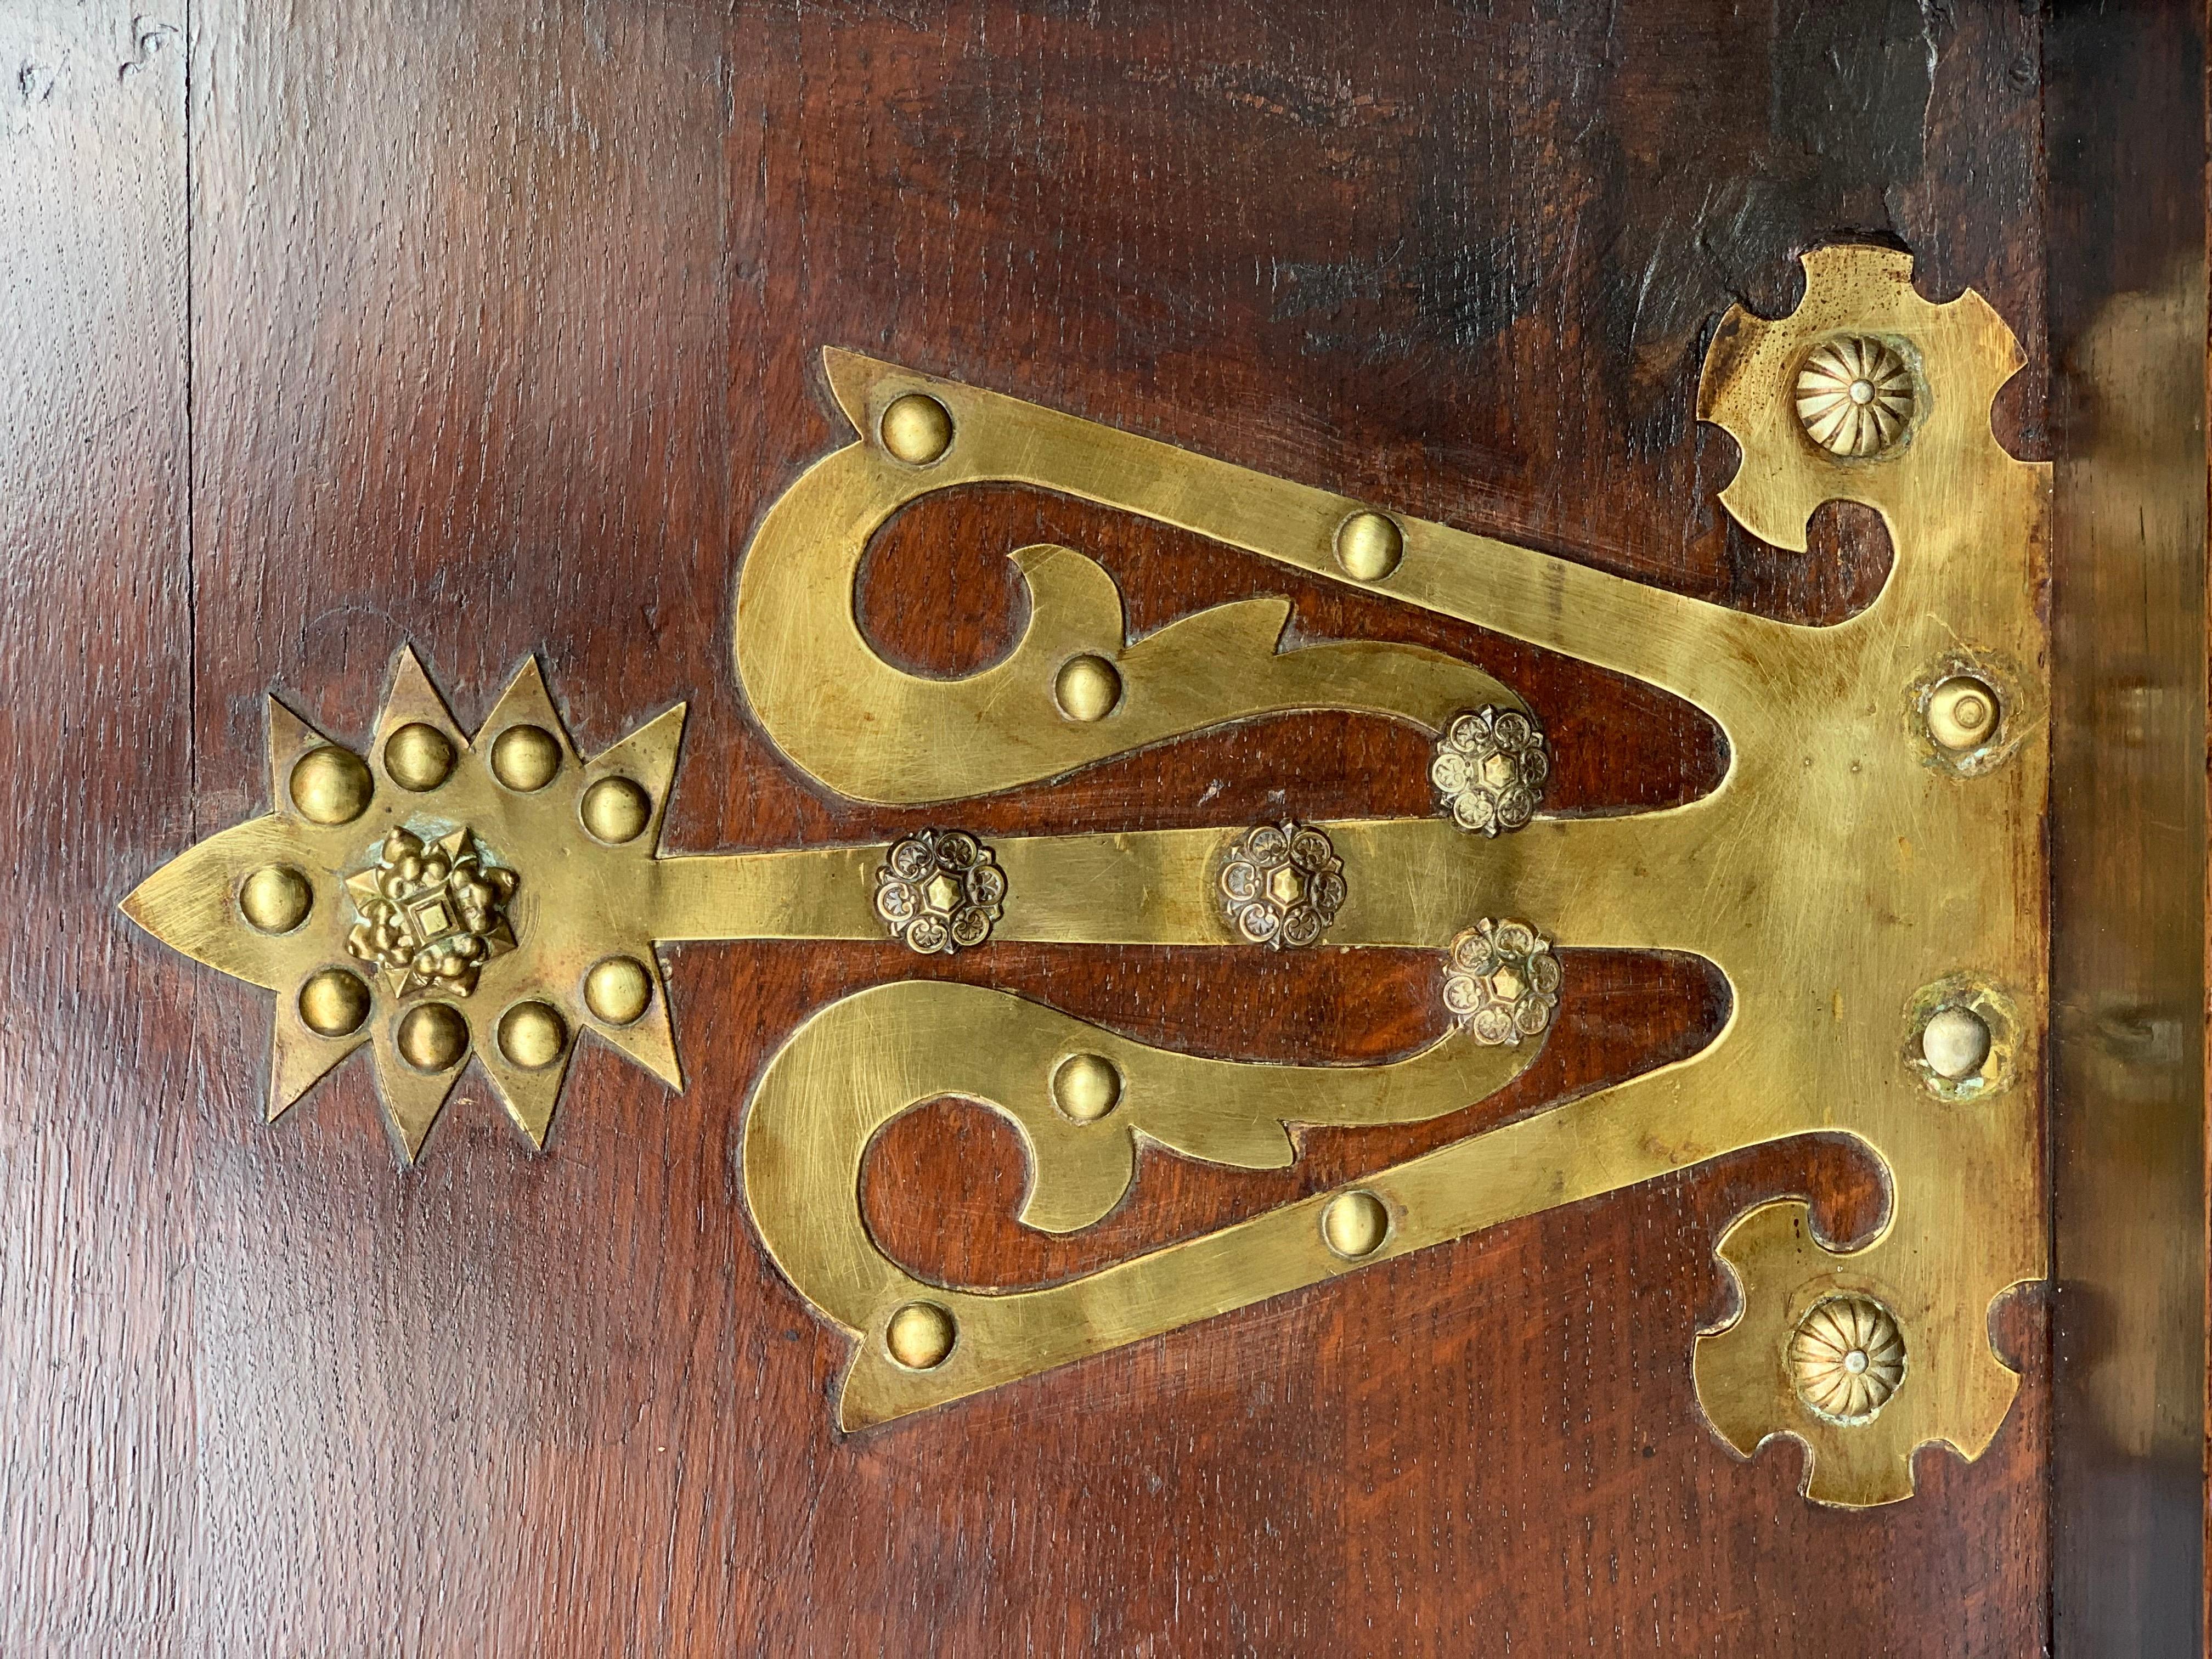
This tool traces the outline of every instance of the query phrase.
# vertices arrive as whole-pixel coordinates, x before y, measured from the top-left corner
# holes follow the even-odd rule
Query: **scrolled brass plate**
[[[2046,641],[2039,615],[2050,473],[2006,454],[1990,429],[1990,403],[2021,360],[2010,331],[1977,295],[1929,305],[1900,252],[1837,246],[1807,255],[1804,301],[1778,321],[1730,311],[1708,352],[1698,410],[1742,447],[1723,505],[1753,535],[1802,555],[1808,515],[1839,498],[1881,514],[1896,554],[1881,595],[1842,624],[1808,628],[1753,617],[890,364],[830,351],[829,376],[858,436],[804,473],[763,519],[739,580],[734,656],[752,708],[791,760],[830,787],[878,803],[957,802],[1273,709],[1346,708],[1412,722],[1451,753],[1432,817],[981,840],[941,807],[937,827],[893,844],[678,857],[658,850],[683,711],[586,761],[531,668],[471,738],[404,653],[373,743],[354,755],[271,704],[270,814],[216,834],[149,878],[125,908],[177,949],[277,994],[271,1115],[364,1044],[408,1158],[471,1054],[484,1063],[525,1133],[542,1142],[576,1041],[605,1041],[679,1085],[657,945],[730,939],[896,939],[924,954],[1021,940],[1266,948],[1272,942],[1433,949],[1452,1029],[1410,1060],[1326,1070],[1206,1060],[1147,1047],[998,990],[918,979],[875,986],[811,1015],[763,1068],[742,1129],[745,1204],[795,1291],[854,1343],[836,1411],[848,1429],[880,1423],[1295,1289],[1764,1143],[1823,1131],[1854,1136],[1887,1172],[1893,1200],[1880,1234],[1849,1254],[1826,1249],[1796,1199],[1753,1206],[1717,1243],[1741,1306],[1694,1345],[1697,1395],[1716,1431],[1746,1456],[1776,1434],[1802,1441],[1813,1499],[1868,1506],[1909,1495],[1915,1449],[1938,1440],[1977,1456],[2002,1424],[2019,1382],[1990,1343],[1991,1302],[2047,1268],[2036,1123],[2046,995],[2041,817],[2047,787]],[[1122,509],[1642,679],[1698,705],[1728,736],[1727,775],[1703,799],[1664,811],[1566,820],[1542,813],[1545,740],[1527,704],[1478,668],[1374,641],[1279,649],[1285,600],[1241,599],[1129,641],[1112,578],[1073,549],[1018,549],[1033,615],[1012,654],[964,680],[921,680],[878,659],[853,616],[853,580],[871,534],[928,492],[989,480],[1031,484]],[[1250,1169],[1291,1161],[1291,1124],[1401,1122],[1453,1111],[1504,1085],[1540,1053],[1574,950],[1686,951],[1717,967],[1734,994],[1725,1028],[1696,1055],[1292,1204],[1054,1285],[995,1294],[930,1282],[888,1258],[859,1215],[860,1161],[885,1122],[946,1093],[981,1101],[1016,1126],[1031,1160],[1024,1223],[1053,1232],[1090,1225],[1127,1190],[1139,1139]]]

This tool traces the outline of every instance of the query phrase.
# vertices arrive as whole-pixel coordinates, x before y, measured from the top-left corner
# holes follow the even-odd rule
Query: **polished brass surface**
[[[1346,708],[1392,716],[1436,733],[1455,713],[1486,705],[1526,711],[1514,693],[1480,670],[1434,651],[1369,640],[1278,647],[1291,608],[1283,598],[1244,599],[1183,617],[1131,643],[1118,588],[1103,567],[1073,548],[1033,544],[1010,553],[1029,588],[1030,619],[1012,653],[988,669],[956,679],[922,678],[884,661],[862,632],[852,605],[857,572],[871,537],[907,504],[931,492],[983,482],[1024,483],[1137,514],[1340,580],[1340,530],[1364,505],[975,388],[831,349],[823,356],[831,387],[857,433],[875,434],[907,397],[921,396],[947,412],[953,436],[939,459],[913,465],[884,442],[856,441],[815,463],[768,511],[748,549],[739,580],[733,655],[752,709],[784,753],[812,777],[848,797],[892,805],[961,799],[1049,777],[1193,732],[1278,709]],[[1413,557],[1408,536],[1450,536],[1453,562],[1499,550],[1517,561],[1535,556],[1483,538],[1389,520],[1353,537],[1363,567],[1380,569],[1382,547]],[[1109,716],[1075,718],[1056,693],[1063,665],[1083,655],[1112,668],[1120,690]],[[1408,596],[1429,603],[1425,580]]]
[[[2044,979],[2039,818],[2045,787],[2044,641],[2037,611],[2048,471],[2008,457],[1990,432],[1990,404],[2021,361],[2009,331],[1976,295],[1931,306],[1913,290],[1905,255],[1832,248],[1808,257],[1805,300],[1778,323],[1731,313],[1710,355],[1699,411],[1737,438],[1744,459],[1723,501],[1753,534],[1802,552],[1810,513],[1839,497],[1881,513],[1896,550],[1891,576],[1866,611],[1836,627],[1802,628],[1735,612],[1405,516],[1393,595],[1658,684],[1705,709],[1728,734],[1730,766],[1720,787],[1687,806],[1626,817],[1533,821],[1515,836],[1471,842],[1449,821],[1323,824],[1346,890],[1332,944],[1443,945],[1484,916],[1530,915],[1571,945],[1695,952],[1726,974],[1735,1006],[1724,1031],[1696,1057],[1441,1149],[1362,1182],[1395,1218],[1372,1261],[1420,1249],[1512,1216],[1609,1191],[1755,1143],[1823,1131],[1852,1134],[1882,1164],[1893,1202],[1877,1236],[1850,1254],[1822,1246],[1796,1199],[1758,1206],[1732,1225],[1718,1246],[1742,1293],[1737,1313],[1697,1343],[1698,1396],[1717,1430],[1747,1455],[1778,1432],[1805,1443],[1811,1497],[1859,1505],[1909,1494],[1913,1449],[1932,1439],[1977,1455],[2002,1420],[2018,1380],[1990,1346],[1990,1304],[2046,1267],[2032,1151]],[[994,1295],[926,1284],[883,1257],[852,1210],[860,1158],[875,1132],[908,1107],[947,1093],[986,1103],[1022,1127],[1035,1171],[1028,1224],[1064,1231],[1102,1214],[1127,1181],[1127,1152],[1066,1194],[1105,1146],[1049,1105],[1048,1079],[1070,1051],[1106,1054],[1127,1081],[1116,1122],[1204,1158],[1259,1164],[1259,1147],[1221,1145],[1218,1116],[1336,1124],[1474,1098],[1526,1063],[1534,1045],[1485,1047],[1461,1030],[1419,1060],[1377,1068],[1232,1067],[1161,1054],[1015,999],[968,987],[878,987],[816,1014],[766,1069],[746,1124],[747,1197],[771,1252],[806,1298],[860,1339],[904,1303],[931,1298],[957,1322],[959,1343],[926,1374],[856,1351],[838,1408],[848,1428],[881,1421],[1346,1270],[1320,1226],[1328,1193],[1051,1287]],[[1328,575],[1335,571],[1335,530],[1357,505],[1036,411],[987,393],[846,357],[831,363],[849,408],[924,384],[954,412],[970,476],[1022,477],[1150,514]],[[980,792],[1024,776],[969,708],[916,696],[894,720],[912,750],[944,732],[929,768],[902,772],[861,743],[830,755],[749,632],[748,603],[785,617],[807,535],[842,569],[847,526],[880,521],[873,500],[831,514],[819,481],[836,457],[804,478],[764,524],[740,599],[738,659],[765,720],[810,769],[861,793]],[[1218,843],[1199,831],[1001,843],[1014,892],[1001,937],[1203,942],[1197,894],[1220,894]],[[1869,1421],[1842,1423],[1806,1404],[1785,1358],[1793,1332],[1819,1302],[1862,1295],[1887,1310],[1912,1347],[1912,1381]],[[1846,458],[1808,441],[1795,393],[1811,351],[1844,333],[1881,338],[1912,364],[1917,400],[1896,442]],[[1939,754],[1924,719],[1927,693],[1961,672],[1997,687],[2005,708],[1992,735],[1964,756]],[[1967,1079],[1936,1079],[1920,1048],[1925,1018],[1956,1002],[1990,1022],[1991,1054]],[[1458,1075],[1415,1104],[1402,1079],[1449,1064]],[[1083,757],[1065,748],[1025,769],[1035,776]],[[1066,448],[1085,466],[1013,463]],[[808,533],[781,516],[802,500],[817,522]]]
[[[1990,1346],[1989,1304],[2046,1267],[2033,1158],[2045,987],[2039,818],[2046,786],[2045,645],[2037,611],[2049,478],[1995,443],[1989,406],[2020,359],[2009,331],[1978,297],[1924,302],[1900,253],[1839,247],[1808,255],[1805,300],[1778,323],[1731,312],[1709,353],[1699,407],[1743,452],[1723,502],[1753,534],[1802,555],[1809,514],[1838,497],[1879,512],[1896,548],[1892,574],[1866,611],[1832,628],[1784,624],[1244,470],[964,386],[831,352],[831,384],[863,440],[812,466],[764,516],[740,578],[734,649],[753,708],[792,758],[821,781],[868,800],[919,802],[976,796],[1264,710],[1327,706],[1408,720],[1435,737],[1436,817],[998,839],[937,828],[880,845],[675,857],[655,852],[682,723],[676,709],[590,762],[574,752],[533,668],[488,720],[489,767],[404,653],[366,764],[270,705],[270,768],[298,805],[212,836],[147,880],[125,908],[179,949],[271,989],[297,987],[346,952],[349,879],[383,890],[391,836],[401,854],[505,871],[513,950],[483,956],[474,996],[444,978],[381,984],[362,1030],[336,1040],[279,1018],[271,1113],[364,1041],[409,1157],[471,1052],[532,1140],[542,1142],[578,1032],[589,1031],[678,1085],[656,943],[722,939],[896,939],[927,955],[992,941],[1413,947],[1436,951],[1451,1027],[1420,1054],[1381,1066],[1301,1067],[1212,1060],[1151,1048],[1004,992],[928,979],[874,986],[812,1014],[763,1070],[744,1121],[744,1192],[763,1243],[802,1297],[855,1342],[836,1411],[848,1429],[876,1424],[1541,1209],[1605,1194],[1759,1143],[1825,1132],[1856,1138],[1890,1182],[1888,1217],[1860,1249],[1831,1252],[1796,1199],[1753,1207],[1720,1239],[1741,1306],[1695,1346],[1698,1396],[1718,1432],[1747,1455],[1776,1433],[1803,1442],[1811,1497],[1861,1505],[1909,1494],[1913,1449],[1937,1439],[1975,1456],[2002,1421],[2018,1379]],[[1703,799],[1662,811],[1563,820],[1540,812],[1547,750],[1523,703],[1480,671],[1430,652],[1360,641],[1276,651],[1283,601],[1239,600],[1127,642],[1112,580],[1072,549],[1020,549],[1034,612],[1012,654],[964,680],[922,680],[880,660],[853,617],[854,573],[874,528],[927,491],[993,478],[1037,484],[1134,512],[1649,682],[1703,708],[1727,736],[1728,772]],[[1695,1056],[1478,1133],[1364,1179],[1054,1285],[997,1293],[928,1282],[887,1257],[859,1212],[860,1164],[885,1124],[940,1096],[974,1100],[1012,1123],[1030,1158],[1023,1223],[1060,1233],[1094,1224],[1127,1193],[1139,1144],[1253,1170],[1291,1164],[1297,1124],[1352,1127],[1433,1118],[1494,1092],[1536,1059],[1567,977],[1559,946],[1693,953],[1726,976],[1733,1006],[1723,1030]],[[1911,1353],[1910,1377],[1869,1412],[1832,1412],[1790,1357],[1807,1320],[1842,1297],[1876,1306]],[[1842,337],[1880,341],[1911,373],[1910,415],[1870,449],[1815,442],[1799,398],[1807,366]],[[273,863],[303,872],[314,902],[295,932],[272,937],[240,914],[242,884]],[[391,775],[389,736],[413,720],[452,742],[452,775],[426,793]],[[1941,743],[1929,717],[1939,689],[1965,676],[1990,689],[1995,722],[1966,748]],[[1950,1075],[1955,1048],[1956,1010],[1990,1033],[1979,1063]]]

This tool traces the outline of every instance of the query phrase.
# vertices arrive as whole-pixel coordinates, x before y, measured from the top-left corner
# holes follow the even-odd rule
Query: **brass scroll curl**
[[[1749,616],[1408,516],[1391,520],[1402,544],[1360,577],[1335,556],[1343,500],[886,365],[839,362],[840,394],[864,431],[902,397],[924,395],[947,413],[960,476],[1014,476],[1126,507],[1648,681],[1698,704],[1723,727],[1731,757],[1720,786],[1686,805],[1614,818],[1542,819],[1491,843],[1432,821],[1328,825],[1349,890],[1331,943],[1436,946],[1479,915],[1525,915],[1565,945],[1693,951],[1725,974],[1735,1000],[1726,1028],[1692,1058],[1428,1153],[1360,1183],[1388,1224],[1366,1261],[1382,1260],[1765,1143],[1825,1131],[1856,1138],[1887,1171],[1892,1213],[1876,1238],[1845,1255],[1812,1237],[1803,1203],[1783,1199],[1740,1217],[1717,1246],[1742,1292],[1738,1312],[1696,1343],[1698,1395],[1717,1431],[1747,1456],[1778,1433],[1804,1443],[1810,1497],[1857,1506],[1908,1496],[1916,1449],[1936,1440],[1976,1456],[2002,1423],[2018,1382],[1989,1340],[1991,1303],[2047,1267],[2033,1157],[2045,973],[2039,816],[2047,785],[2045,637],[2038,607],[2049,469],[2010,458],[1991,435],[1990,404],[2021,360],[2006,325],[1977,295],[1934,306],[1914,290],[1909,257],[1878,248],[1828,248],[1807,256],[1804,301],[1777,322],[1731,311],[1708,354],[1698,413],[1737,437],[1745,459],[1723,502],[1754,534],[1802,552],[1809,514],[1838,497],[1873,507],[1890,530],[1896,557],[1881,593],[1842,624],[1805,628]],[[1320,1195],[1052,1288],[983,1297],[921,1285],[877,1255],[854,1219],[862,1125],[940,1091],[1025,1096],[1031,1126],[1052,1042],[1039,1035],[1005,1079],[989,1052],[1026,1021],[981,994],[912,983],[883,988],[818,1014],[765,1071],[746,1130],[746,1188],[766,1243],[799,1292],[860,1339],[841,1410],[848,1425],[873,1422],[1311,1283],[1345,1267],[1318,1229],[1343,1192]],[[1009,845],[1006,937],[1197,938],[1199,884],[1155,878],[1202,857],[1189,831]],[[866,793],[976,793],[1062,763],[995,754],[970,716],[924,704],[927,781],[870,759]],[[914,486],[857,447],[839,453],[838,514],[803,480],[756,546],[793,559],[794,501],[841,573],[879,509]],[[739,656],[772,730],[797,746],[792,709],[811,675],[785,662],[764,698],[767,631],[795,626],[793,581],[751,568],[740,599]],[[808,626],[850,628],[843,574]],[[940,1342],[901,1346],[898,1321],[920,1305]],[[1031,1140],[1044,1183],[1066,1135]],[[834,715],[844,734],[867,730],[866,710],[845,702]],[[1153,1111],[1195,1110],[1193,1091]]]
[[[1331,1250],[1318,1218],[1324,1200],[1286,1206],[1207,1238],[1154,1252],[1050,1287],[999,1294],[929,1283],[898,1267],[873,1241],[854,1199],[861,1160],[876,1133],[909,1108],[951,1094],[988,1104],[1018,1129],[1031,1172],[1019,1219],[1050,1234],[1071,1233],[1101,1219],[1127,1191],[1140,1139],[1195,1158],[1251,1169],[1285,1168],[1295,1158],[1286,1124],[1375,1125],[1426,1120],[1492,1094],[1534,1060],[1540,1043],[1485,1048],[1456,1028],[1412,1058],[1376,1066],[1258,1066],[1187,1055],[1139,1043],[1012,994],[955,983],[908,981],[860,992],[814,1015],[776,1054],[754,1096],[744,1136],[747,1204],[771,1254],[811,1304],[862,1341],[838,1397],[841,1425],[854,1430],[1293,1288],[1355,1264]],[[952,1340],[943,1358],[926,1369],[900,1364],[886,1340],[892,1320],[917,1304],[939,1313]],[[1055,1081],[1070,1065],[1090,1065],[1111,1081],[1111,1106],[1087,1121],[1055,1101]],[[1355,1261],[1388,1248],[1387,1231]]]
[[[1300,709],[1345,709],[1398,718],[1436,732],[1458,711],[1486,705],[1526,711],[1516,694],[1473,665],[1423,647],[1367,640],[1279,647],[1291,605],[1279,597],[1243,599],[1200,611],[1128,642],[1119,588],[1097,562],[1068,547],[1030,544],[1011,554],[1030,591],[1031,618],[1011,654],[986,670],[957,679],[922,678],[884,662],[863,634],[854,614],[854,586],[869,539],[900,509],[930,493],[979,482],[1018,482],[1123,508],[1257,552],[1329,556],[1331,535],[1360,505],[992,393],[831,349],[823,357],[839,404],[863,437],[817,462],[777,501],[757,531],[742,570],[734,634],[735,665],[756,714],[786,755],[820,782],[847,796],[882,804],[925,804],[996,792],[1247,717]],[[949,444],[940,457],[919,465],[899,460],[882,437],[891,404],[918,397],[950,413]],[[1071,714],[1056,692],[1062,670],[1079,659],[1109,687],[1103,708]],[[1279,512],[1284,491],[1297,496],[1295,513]]]

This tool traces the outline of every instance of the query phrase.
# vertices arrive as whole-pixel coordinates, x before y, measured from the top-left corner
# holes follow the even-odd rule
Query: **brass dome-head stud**
[[[1121,679],[1114,666],[1097,655],[1082,654],[1070,659],[1060,670],[1054,682],[1054,695],[1060,708],[1070,720],[1090,724],[1103,718],[1118,704],[1121,692]]]
[[[327,968],[313,974],[302,986],[297,1002],[301,1022],[312,1031],[326,1037],[343,1037],[359,1030],[370,1008],[370,989],[359,975],[343,969]]]
[[[607,777],[592,783],[583,796],[580,809],[581,822],[594,837],[607,844],[622,844],[635,839],[644,830],[650,817],[651,803],[644,790],[628,778]]]
[[[641,1018],[650,1002],[653,981],[645,966],[632,957],[615,955],[595,963],[586,977],[584,990],[586,1004],[596,1018],[609,1025],[625,1026]]]
[[[306,918],[313,907],[313,890],[303,872],[289,866],[267,866],[251,872],[240,887],[238,907],[247,922],[260,933],[276,936],[294,931]]]
[[[374,787],[367,764],[349,750],[328,744],[312,750],[296,763],[289,777],[289,794],[300,815],[318,824],[331,826],[350,823],[367,811]]]
[[[893,1314],[886,1328],[885,1346],[891,1358],[899,1364],[911,1370],[927,1370],[940,1365],[951,1351],[957,1331],[951,1315],[941,1306],[924,1301],[904,1304]]]
[[[533,1000],[521,1002],[503,1013],[495,1032],[500,1053],[510,1064],[525,1070],[538,1070],[550,1065],[561,1056],[568,1042],[565,1023],[557,1011],[544,1001]]]
[[[1346,1260],[1358,1260],[1372,1255],[1384,1242],[1389,1228],[1389,1213],[1379,1197],[1362,1189],[1339,1194],[1324,1206],[1321,1224],[1323,1240],[1333,1253]]]
[[[502,732],[491,747],[491,769],[495,778],[505,787],[518,793],[529,793],[544,787],[558,772],[562,757],[560,746],[552,735],[539,726],[526,724],[514,726]]]
[[[1388,515],[1371,510],[1361,510],[1350,515],[1339,528],[1335,541],[1336,556],[1343,569],[1356,580],[1366,582],[1380,581],[1391,574],[1401,562],[1404,548],[1403,532],[1398,524]]]
[[[1119,1072],[1109,1061],[1097,1054],[1083,1053],[1070,1056],[1058,1066],[1052,1079],[1052,1092],[1054,1104],[1064,1115],[1077,1122],[1091,1123],[1111,1113],[1119,1102],[1122,1085]]]
[[[896,459],[912,465],[925,465],[939,459],[948,451],[953,437],[953,421],[948,410],[934,398],[922,392],[909,392],[895,398],[885,410],[879,423],[879,434],[884,449]]]
[[[395,782],[410,792],[422,793],[435,789],[450,777],[456,758],[453,744],[445,732],[425,722],[411,722],[399,727],[386,740],[383,753],[385,769]]]
[[[399,1054],[407,1064],[420,1073],[436,1073],[450,1070],[462,1060],[469,1048],[469,1032],[465,1020],[456,1008],[443,1003],[428,1003],[412,1009],[399,1021],[395,1041]]]

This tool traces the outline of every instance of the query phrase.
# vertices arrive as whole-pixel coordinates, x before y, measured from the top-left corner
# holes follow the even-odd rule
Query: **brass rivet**
[[[1114,1110],[1121,1096],[1121,1079],[1112,1063],[1098,1054],[1085,1053],[1073,1055],[1061,1063],[1054,1074],[1052,1090],[1055,1105],[1066,1116],[1079,1122],[1093,1122]]]
[[[366,811],[373,794],[373,781],[367,765],[353,752],[333,745],[321,745],[311,750],[296,763],[290,775],[289,790],[294,804],[301,815],[318,824],[337,825],[352,822]]]
[[[1943,679],[1931,690],[1926,709],[1929,732],[1937,744],[1949,750],[1966,750],[1979,746],[1993,735],[1998,722],[2000,702],[1992,687],[1973,676],[1960,675]]]
[[[933,1303],[916,1302],[903,1305],[892,1315],[886,1328],[885,1345],[893,1360],[908,1370],[927,1370],[939,1365],[950,1352],[955,1339],[955,1323],[949,1311]]]
[[[384,750],[385,769],[396,783],[410,792],[423,793],[438,787],[451,775],[456,757],[453,744],[443,732],[424,722],[410,722],[397,729],[387,740]]]
[[[528,793],[541,788],[553,778],[560,766],[562,755],[559,744],[550,733],[534,725],[519,725],[505,730],[493,744],[490,763],[495,775],[502,785],[519,793]]]
[[[607,1024],[626,1026],[642,1016],[651,999],[652,981],[645,967],[631,957],[618,956],[602,960],[591,969],[585,981],[585,1000],[593,1016]]]
[[[370,1004],[369,988],[357,975],[343,969],[330,968],[313,974],[303,983],[297,1004],[301,1021],[310,1030],[329,1038],[348,1036],[358,1030],[367,1017]]]
[[[1074,720],[1085,723],[1095,722],[1111,712],[1119,701],[1122,685],[1117,671],[1102,657],[1085,653],[1070,659],[1060,670],[1054,682],[1054,696],[1062,712]]]
[[[539,1070],[558,1060],[566,1047],[567,1028],[560,1014],[547,1003],[534,1000],[520,1003],[502,1015],[496,1031],[499,1051],[509,1063],[526,1070]]]
[[[953,425],[951,415],[939,400],[921,392],[910,392],[896,398],[884,410],[878,429],[885,450],[898,460],[918,466],[934,462],[945,454],[952,441]]]
[[[250,925],[260,932],[272,935],[289,933],[302,923],[313,907],[313,890],[301,872],[287,866],[268,866],[252,872],[242,885],[239,898],[240,910]]]
[[[434,1073],[451,1069],[465,1056],[470,1042],[467,1024],[459,1012],[446,1003],[428,1003],[410,1010],[399,1023],[395,1041],[401,1057],[416,1071]]]
[[[613,845],[633,841],[645,828],[650,814],[650,800],[642,788],[627,778],[608,777],[593,783],[584,793],[580,811],[585,826],[599,840]]]
[[[1388,1233],[1389,1218],[1385,1205],[1371,1193],[1355,1189],[1338,1195],[1327,1205],[1321,1221],[1324,1241],[1331,1250],[1342,1258],[1355,1260],[1371,1255],[1381,1245]]]
[[[1364,509],[1347,517],[1337,532],[1335,546],[1338,560],[1346,573],[1357,580],[1368,582],[1378,581],[1393,574],[1403,556],[1403,534],[1398,524],[1386,514]]]
[[[1959,1081],[1979,1072],[1988,1058],[1991,1045],[1991,1032],[1985,1020],[1969,1008],[1953,1006],[1941,1009],[1927,1022],[1921,1036],[1922,1056],[1938,1076],[1950,1081]]]

